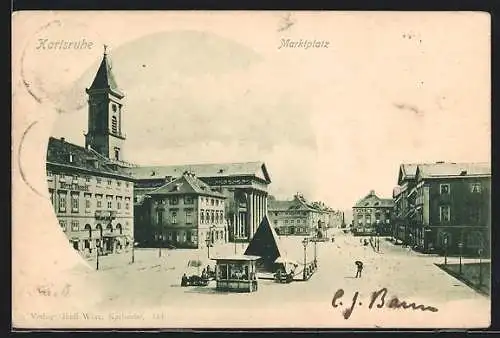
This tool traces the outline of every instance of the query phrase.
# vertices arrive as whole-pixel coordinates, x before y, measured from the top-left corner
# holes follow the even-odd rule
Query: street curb
[[[435,263],[433,264],[451,276],[460,281],[478,293],[484,296],[489,297],[490,297],[490,293],[487,292],[477,287],[477,285],[466,279],[462,278],[460,274],[446,268],[441,264]]]

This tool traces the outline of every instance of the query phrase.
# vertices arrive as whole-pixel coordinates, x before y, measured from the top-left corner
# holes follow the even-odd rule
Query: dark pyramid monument
[[[275,230],[271,227],[267,216],[264,216],[244,254],[247,255],[253,255],[262,257],[257,262],[257,267],[259,271],[274,272],[275,261],[278,257],[282,256],[283,252],[279,246],[279,240]]]

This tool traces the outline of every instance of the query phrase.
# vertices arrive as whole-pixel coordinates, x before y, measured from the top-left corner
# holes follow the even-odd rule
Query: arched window
[[[116,228],[121,236],[122,233],[122,225],[120,224],[118,224],[117,223]]]
[[[92,237],[92,230],[90,225],[88,224],[86,224],[84,228],[86,230],[89,232],[89,237]]]
[[[111,231],[112,233],[113,229],[112,225],[110,222],[106,227],[106,229]]]
[[[112,128],[112,133],[117,134],[118,132],[118,128],[117,117],[114,115],[113,115],[111,120]]]
[[[100,237],[102,237],[103,233],[103,230],[101,224],[97,224],[96,227],[97,230],[99,230]]]

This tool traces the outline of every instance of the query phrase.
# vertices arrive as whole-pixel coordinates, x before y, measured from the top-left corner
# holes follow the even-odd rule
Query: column
[[[252,230],[253,218],[253,194],[252,192],[248,192],[247,199],[247,218],[246,216],[247,221],[246,228],[248,229],[247,238],[250,236],[251,228]]]
[[[238,221],[238,211],[237,208],[234,212],[233,217],[233,221],[232,219],[233,225],[233,239],[234,241],[237,237],[238,225],[237,219]]]

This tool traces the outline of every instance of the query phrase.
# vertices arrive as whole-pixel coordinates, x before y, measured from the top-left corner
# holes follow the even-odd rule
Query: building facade
[[[416,172],[416,186],[408,193],[411,209],[408,216],[410,226],[408,243],[421,251],[460,253],[476,256],[480,248],[485,253],[489,253],[491,225],[491,168],[489,163],[437,163],[432,165],[418,165]]]
[[[323,237],[327,235],[326,233],[328,226],[329,216],[329,212],[325,210],[321,210],[315,207],[310,203],[300,194],[295,194],[292,200],[288,201],[272,200],[269,204],[269,210],[268,217],[271,225],[275,230],[278,235],[283,236],[295,235],[302,236],[314,236]]]
[[[167,244],[183,248],[201,248],[207,245],[213,245],[227,242],[227,225],[225,211],[225,204],[226,196],[212,189],[204,182],[196,178],[195,174],[191,172],[185,172],[182,176],[169,182],[147,194],[144,200],[148,200],[147,206],[150,217],[147,223],[151,225],[149,234],[143,236],[150,239],[159,246]]]
[[[224,214],[228,229],[227,237],[229,241],[237,241],[246,242],[250,241],[263,218],[267,212],[267,189],[271,181],[266,167],[263,162],[204,164],[161,166],[149,167],[145,166],[129,168],[129,173],[135,178],[136,228],[136,233],[139,240],[146,243],[151,240],[151,229],[154,225],[150,222],[151,218],[149,202],[146,197],[148,193],[177,178],[182,177],[183,173],[188,172],[194,173],[196,177],[207,185],[213,190],[225,196]]]
[[[62,139],[49,138],[46,168],[49,193],[54,210],[62,230],[67,236],[72,247],[85,254],[90,254],[98,248],[104,253],[110,253],[119,252],[132,246],[134,241],[133,180],[123,169],[92,150],[77,146]]]
[[[353,226],[352,230],[355,235],[373,235],[377,234],[382,235],[387,235],[391,234],[391,220],[394,207],[393,199],[387,199],[379,198],[372,189],[369,194],[357,202],[353,208]]]

